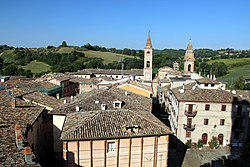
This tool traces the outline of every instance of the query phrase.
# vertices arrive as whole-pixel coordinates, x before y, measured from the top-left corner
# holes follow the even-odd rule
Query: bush
[[[184,144],[189,148],[193,147],[192,146],[192,140],[190,139],[191,140],[186,140],[188,141]]]
[[[203,146],[202,140],[200,138],[197,143],[198,148],[202,148]]]
[[[211,140],[210,139],[210,143],[209,141],[208,143],[211,149],[215,149],[219,148],[219,142],[217,137],[213,136]]]

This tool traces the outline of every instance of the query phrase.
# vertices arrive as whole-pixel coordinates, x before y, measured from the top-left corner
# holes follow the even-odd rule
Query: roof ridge
[[[152,119],[149,119],[142,115],[134,111],[129,110],[129,111],[138,116],[148,121],[149,122],[153,123],[154,124],[159,127],[164,128],[163,126],[164,126],[168,127],[166,125],[161,122],[158,120],[159,119],[157,118],[151,113],[150,114],[155,118],[153,119],[157,119],[157,122],[158,121],[160,122],[159,123],[163,124],[161,125],[153,121],[152,120]],[[139,112],[142,113],[143,113],[143,111]],[[145,110],[144,112],[146,112]]]

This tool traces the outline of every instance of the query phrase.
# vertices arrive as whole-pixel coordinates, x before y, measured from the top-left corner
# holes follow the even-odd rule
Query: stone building
[[[204,145],[208,145],[208,142],[212,139],[213,135],[219,139],[219,144],[225,146],[234,143],[243,143],[246,141],[248,132],[249,106],[250,107],[248,100],[222,89],[225,89],[224,85],[216,81],[208,79],[198,79],[195,84],[189,84],[179,87],[163,91],[161,95],[162,101],[162,105],[166,108],[166,112],[168,112],[171,129],[180,140],[184,143],[191,138],[194,143],[201,139]]]

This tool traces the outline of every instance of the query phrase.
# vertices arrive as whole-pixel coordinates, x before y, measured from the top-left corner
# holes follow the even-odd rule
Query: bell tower
[[[186,50],[184,58],[184,74],[189,74],[194,72],[194,63],[195,59],[194,56],[194,52],[192,44],[191,39],[190,40]]]
[[[151,41],[150,34],[149,32],[145,48],[144,49],[144,65],[143,74],[144,76],[143,81],[148,82],[152,82],[152,69],[153,53],[152,43]]]

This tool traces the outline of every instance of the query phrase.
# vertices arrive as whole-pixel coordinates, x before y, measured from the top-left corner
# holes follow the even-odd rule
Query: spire
[[[190,37],[188,45],[186,50],[193,50],[193,48],[191,39]]]
[[[145,48],[147,49],[151,49],[152,48],[152,44],[150,36],[150,31],[149,31],[147,40]]]

